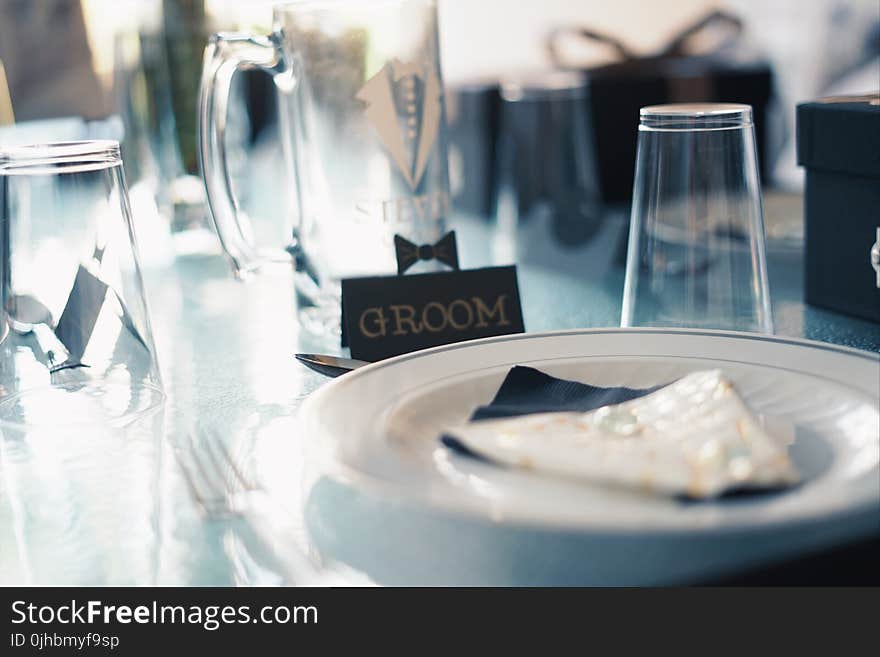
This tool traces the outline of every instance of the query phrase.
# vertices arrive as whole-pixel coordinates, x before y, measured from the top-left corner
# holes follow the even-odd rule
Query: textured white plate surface
[[[718,331],[642,329],[601,329],[510,336],[447,346],[403,356],[366,367],[328,383],[306,402],[300,416],[311,462],[322,474],[359,492],[392,503],[448,511],[493,523],[608,535],[697,534],[751,531],[768,534],[803,523],[820,532],[825,522],[837,541],[876,531],[880,517],[880,359],[877,355],[820,343]],[[796,432],[791,454],[805,481],[786,491],[691,502],[551,478],[523,471],[504,469],[451,453],[436,441],[442,427],[465,419],[475,407],[491,399],[510,367],[518,364],[533,366],[552,375],[601,386],[644,387],[664,383],[698,369],[721,368],[756,414],[793,423]]]

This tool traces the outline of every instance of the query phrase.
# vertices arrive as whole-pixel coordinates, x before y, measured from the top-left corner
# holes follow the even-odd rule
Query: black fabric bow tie
[[[449,266],[454,270],[459,270],[455,231],[450,231],[433,245],[427,244],[419,246],[407,240],[399,235],[395,235],[394,240],[398,269],[398,274],[401,275],[419,260],[437,260]]]

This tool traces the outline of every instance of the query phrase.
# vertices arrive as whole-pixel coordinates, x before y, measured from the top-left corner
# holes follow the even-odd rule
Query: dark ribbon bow
[[[437,260],[449,266],[454,270],[459,270],[455,231],[450,231],[433,245],[429,244],[417,245],[407,240],[399,235],[395,235],[394,240],[398,269],[398,274],[401,275],[419,260]]]
[[[676,35],[658,52],[645,56],[637,54],[618,38],[589,28],[580,27],[563,27],[552,30],[547,37],[546,45],[551,59],[556,66],[564,68],[572,67],[577,68],[581,67],[565,61],[559,47],[559,41],[564,36],[575,36],[605,44],[613,48],[619,62],[633,62],[655,60],[692,55],[719,53],[737,44],[743,29],[743,23],[739,17],[716,9],[683,29]],[[707,47],[703,46],[701,54],[698,45],[701,36],[715,36]]]

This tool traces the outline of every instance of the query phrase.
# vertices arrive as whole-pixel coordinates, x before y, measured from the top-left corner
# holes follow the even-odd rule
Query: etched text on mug
[[[356,205],[358,222],[376,221],[385,224],[404,225],[434,221],[445,217],[449,210],[450,203],[449,194],[444,190],[440,190],[431,193],[386,200],[368,200],[358,201]]]

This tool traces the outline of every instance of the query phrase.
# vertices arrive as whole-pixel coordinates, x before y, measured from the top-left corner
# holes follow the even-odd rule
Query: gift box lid
[[[813,102],[799,104],[797,108],[797,150],[798,164],[809,168],[880,179],[880,96],[876,95],[826,98]]]

